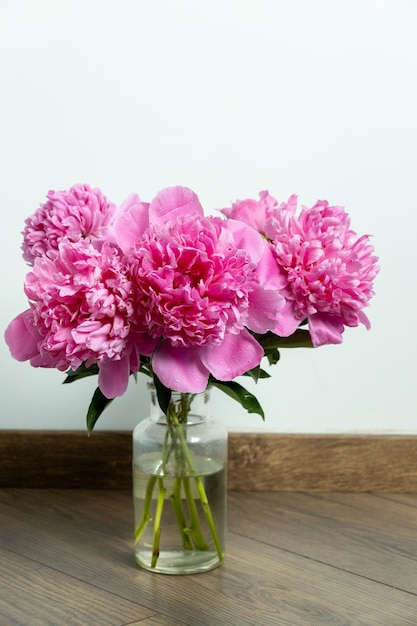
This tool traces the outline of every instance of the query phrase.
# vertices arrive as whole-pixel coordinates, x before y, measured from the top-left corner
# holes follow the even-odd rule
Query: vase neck
[[[199,423],[210,416],[209,408],[210,404],[210,387],[201,393],[183,393],[172,391],[170,400],[166,414],[162,410],[159,404],[155,387],[153,383],[149,383],[148,387],[150,391],[151,405],[151,417],[156,421],[161,422],[166,422],[174,424],[179,423]]]

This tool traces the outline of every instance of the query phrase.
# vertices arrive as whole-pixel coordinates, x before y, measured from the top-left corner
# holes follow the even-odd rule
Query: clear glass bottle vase
[[[160,409],[154,385],[149,385],[151,396],[151,416],[138,424],[133,433],[133,478],[135,529],[135,556],[137,564],[141,567],[155,572],[173,574],[189,574],[207,571],[219,566],[224,556],[226,530],[227,462],[227,431],[222,424],[211,417],[209,410],[210,389],[198,394],[172,392],[166,416]]]

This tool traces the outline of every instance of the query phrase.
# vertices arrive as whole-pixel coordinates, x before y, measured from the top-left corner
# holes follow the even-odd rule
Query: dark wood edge
[[[417,492],[417,436],[400,435],[322,435],[229,433],[229,460],[228,485],[230,490],[249,491],[383,492],[400,493]],[[0,487],[65,488],[131,488],[131,434],[127,432],[96,432],[89,438],[84,432],[64,431],[40,431],[2,430],[0,434]]]

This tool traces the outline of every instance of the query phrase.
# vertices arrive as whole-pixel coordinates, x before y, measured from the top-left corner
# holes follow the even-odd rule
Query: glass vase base
[[[155,573],[168,574],[191,574],[207,572],[219,566],[221,562],[216,551],[195,550],[173,551],[166,550],[160,552],[155,566],[152,566],[152,551],[142,551],[135,553],[136,562],[139,567]]]

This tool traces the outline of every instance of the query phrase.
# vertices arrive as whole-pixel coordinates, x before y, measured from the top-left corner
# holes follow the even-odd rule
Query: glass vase
[[[227,431],[223,425],[210,416],[210,390],[197,394],[172,392],[166,414],[160,409],[154,385],[149,385],[151,397],[151,415],[137,425],[133,433],[133,476],[135,531],[135,556],[137,564],[141,567],[154,572],[170,574],[189,574],[207,571],[219,566],[224,556],[226,528],[227,464]]]

